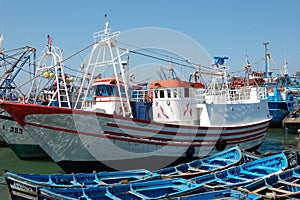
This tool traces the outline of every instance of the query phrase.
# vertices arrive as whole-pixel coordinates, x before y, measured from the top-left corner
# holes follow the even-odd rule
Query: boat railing
[[[205,89],[196,89],[194,90],[194,94],[196,101],[196,103],[199,104],[203,103],[205,100],[204,95]]]
[[[235,102],[239,102],[247,100],[259,100],[265,98],[266,96],[263,90],[261,90],[258,88],[237,88],[239,89],[219,90],[207,90],[204,95],[205,99],[205,102],[210,103],[223,103],[230,102],[234,103]]]

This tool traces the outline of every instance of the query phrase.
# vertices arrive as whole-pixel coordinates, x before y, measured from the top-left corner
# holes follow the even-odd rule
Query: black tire
[[[227,141],[225,139],[221,138],[219,138],[215,146],[218,151],[221,151],[225,150],[225,149],[227,145]]]

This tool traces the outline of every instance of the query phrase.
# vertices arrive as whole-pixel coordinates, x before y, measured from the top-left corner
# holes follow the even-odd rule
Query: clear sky
[[[218,55],[225,55],[229,57],[228,63],[231,71],[240,71],[245,64],[245,54],[249,55],[254,70],[264,70],[263,62],[258,62],[264,55],[264,49],[263,42],[269,41],[269,47],[272,57],[279,67],[283,68],[285,57],[288,64],[290,74],[300,70],[299,64],[300,52],[300,36],[299,32],[300,26],[300,0],[294,0],[189,0],[143,0],[134,0],[122,1],[110,0],[106,1],[100,0],[80,0],[76,1],[60,0],[45,1],[41,0],[0,0],[0,34],[4,35],[3,47],[8,50],[26,45],[34,47],[41,51],[47,43],[46,35],[50,34],[54,39],[54,43],[63,48],[65,57],[70,55],[93,42],[92,33],[103,29],[104,14],[108,15],[111,27],[115,30],[126,31],[134,28],[151,27],[158,27],[170,29],[186,34],[204,47],[211,56]],[[71,65],[77,66],[77,62]]]

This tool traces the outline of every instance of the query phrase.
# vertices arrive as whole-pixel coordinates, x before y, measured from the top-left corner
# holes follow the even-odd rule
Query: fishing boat
[[[300,112],[300,106],[297,106],[283,119],[282,123],[284,130],[285,128],[286,133],[298,134],[299,136],[300,132],[300,116],[299,118]]]
[[[188,181],[184,179],[170,179],[168,180],[157,180],[138,183],[123,185],[116,185],[108,187],[87,188],[65,189],[47,189],[41,188],[39,194],[39,198],[44,199],[50,200],[59,199],[78,199],[82,198],[89,199],[102,199],[100,198],[109,199],[162,199],[179,196],[186,195],[193,193],[206,191],[202,185],[197,184],[193,184]]]
[[[279,88],[277,83],[264,83],[263,86],[265,87],[268,94],[268,104],[270,112],[270,114],[273,118],[272,119],[271,127],[281,127],[283,119],[293,110],[296,105],[296,103],[293,96],[288,89],[281,89]]]
[[[200,176],[190,179],[191,182],[200,184],[205,183],[205,187],[209,188],[213,190],[225,188],[229,188],[233,189],[238,187],[244,185],[248,184],[257,180],[271,176],[273,174],[279,173],[286,169],[290,166],[289,162],[295,163],[292,166],[296,165],[295,157],[290,161],[288,161],[287,157],[283,151],[282,153],[274,155],[269,156],[261,159],[246,163],[239,166],[233,167],[210,174]]]
[[[212,75],[210,84],[206,86],[199,81],[200,71],[195,71],[191,82],[177,79],[152,81],[149,88],[144,90],[136,89],[127,81],[129,61],[128,56],[129,51],[119,48],[117,40],[118,32],[111,33],[107,22],[103,31],[94,34],[94,41],[84,72],[76,101],[73,108],[62,108],[29,104],[21,104],[3,101],[0,106],[8,112],[22,126],[27,129],[29,133],[56,163],[66,172],[85,172],[109,170],[149,169],[151,171],[184,162],[188,162],[229,148],[238,145],[243,149],[252,151],[258,149],[263,142],[271,121],[268,109],[266,95],[258,88],[254,87],[229,90],[227,82],[227,73],[228,67],[223,64],[227,57],[216,57],[210,75]],[[106,78],[101,76],[106,68],[114,69],[114,76]],[[143,117],[151,115],[150,120]],[[135,99],[134,94],[139,94]],[[134,116],[132,111],[137,111]]]
[[[293,94],[290,89],[291,86],[287,68],[287,63],[284,67],[284,74],[278,74],[276,78],[272,77],[273,72],[270,67],[271,57],[270,52],[268,48],[268,42],[264,42],[265,50],[265,81],[263,85],[266,91],[268,98],[268,103],[270,114],[272,117],[271,127],[282,127],[282,121],[288,114],[296,105],[295,99]]]
[[[262,86],[263,84],[264,82],[265,84],[265,79],[264,79],[266,72],[260,71],[255,71],[251,72],[251,73],[249,77],[249,84],[252,85],[258,85]]]
[[[160,169],[153,172],[159,174],[164,178],[173,178],[177,177],[188,178],[214,172],[218,170],[221,170],[239,164],[244,161],[243,160],[243,154],[241,150],[238,146],[236,146],[204,158],[195,160],[188,163],[183,163],[176,166]]]
[[[300,170],[300,166],[293,168],[283,172],[254,182],[238,188],[239,191],[242,191],[247,193],[256,194],[261,196],[267,199],[277,199],[300,198],[300,178],[299,174]]]
[[[122,184],[126,184],[153,180],[160,179],[160,175],[147,170],[139,169],[141,170],[136,170],[112,172],[87,173],[73,174],[24,174],[9,172],[5,172],[5,177],[8,187],[9,191],[12,196],[12,199],[25,197],[29,199],[33,199],[38,197],[39,188],[73,188],[96,187],[104,187],[114,185]]]
[[[42,52],[37,65],[34,62],[35,75],[32,79],[32,81],[27,81],[32,84],[31,88],[37,84],[41,85],[44,88],[35,91],[37,95],[32,97],[32,93],[28,94],[28,91],[15,99],[11,97],[7,98],[10,101],[24,103],[26,98],[28,102],[34,98],[36,100],[30,102],[43,105],[48,103],[50,98],[54,98],[50,106],[60,106],[64,107],[69,105],[64,104],[60,99],[63,98],[62,92],[58,93],[57,90],[62,91],[55,82],[60,81],[60,88],[64,80],[66,83],[66,79],[56,80],[59,76],[58,73],[62,74],[65,71],[62,71],[63,66],[62,51],[57,47],[52,46],[52,44],[49,44]],[[49,157],[33,138],[28,134],[27,130],[23,129],[7,112],[3,112],[0,116],[1,129],[1,133],[4,139],[9,145],[16,155],[22,160],[47,158],[48,160]],[[3,94],[12,94],[11,90],[14,84],[14,80],[24,65],[30,60],[30,56],[35,55],[35,49],[30,47],[25,47],[24,52],[21,56],[12,66],[9,70],[13,74],[5,73],[7,74],[1,86],[4,89]],[[46,68],[51,74],[51,79],[49,74],[46,78],[44,72]],[[59,67],[55,64],[59,62]],[[16,67],[21,63],[19,68]],[[31,96],[24,97],[27,95],[31,95]]]
[[[183,196],[172,198],[169,199],[174,200],[190,200],[209,199],[222,199],[239,200],[243,199],[244,200],[259,200],[264,199],[259,195],[248,193],[243,193],[239,191],[230,189],[225,189],[223,190],[211,191],[200,193]]]
[[[18,102],[22,101],[25,95],[28,91],[24,89],[29,85],[24,80],[20,83],[19,77],[27,77],[34,73],[35,61],[31,59],[35,57],[36,53],[36,49],[29,46],[18,48],[1,52],[1,72],[0,95],[2,99],[6,99],[7,101]],[[24,134],[24,130],[8,113],[1,109],[0,120],[1,127],[0,131],[1,137],[9,146],[13,151],[20,159],[24,159],[42,157],[47,157],[46,153],[38,146],[32,138]]]

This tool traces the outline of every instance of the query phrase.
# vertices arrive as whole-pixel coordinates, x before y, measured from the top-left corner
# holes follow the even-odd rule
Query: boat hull
[[[3,111],[0,115],[0,133],[3,139],[6,143],[21,160],[36,159],[50,159],[50,158],[45,152],[31,136],[6,112],[1,109]]]
[[[116,161],[107,161],[103,162],[99,161],[69,161],[71,160],[65,161],[63,160],[56,163],[67,173],[78,172],[87,172],[87,169],[91,169],[90,172],[94,170],[97,171],[113,171],[117,170],[109,166],[116,166],[125,165],[129,163],[137,163],[137,169],[149,165],[149,161],[156,163],[165,162],[169,161],[171,163],[170,164],[163,167],[168,167],[175,166],[179,164],[186,163],[196,159],[198,159],[198,157],[189,158],[187,157],[180,157],[176,160],[174,162],[174,157],[154,156],[150,156],[152,157],[148,157],[137,159],[127,159]],[[252,148],[246,150],[251,152],[257,150],[262,144],[262,143]],[[130,167],[132,166],[127,166]]]
[[[2,105],[30,134],[39,144],[50,157],[56,162],[67,172],[82,172],[96,170],[126,170],[140,168],[155,170],[180,162],[189,161],[193,159],[200,158],[234,146],[238,145],[243,149],[253,150],[259,147],[263,142],[271,120],[270,118],[258,121],[255,123],[231,126],[217,126],[211,127],[167,124],[129,118],[94,112],[25,104],[14,104],[8,102]],[[93,168],[94,165],[98,165],[97,169]]]
[[[268,102],[268,103],[270,114],[272,117],[272,121],[270,125],[272,127],[282,127],[282,122],[285,117],[289,114],[290,110],[288,108],[288,102],[284,101],[279,101],[281,102]]]

